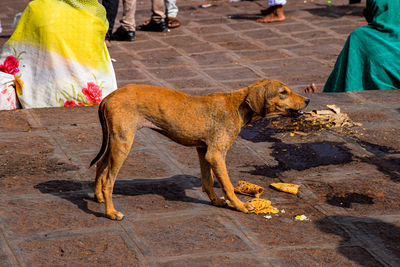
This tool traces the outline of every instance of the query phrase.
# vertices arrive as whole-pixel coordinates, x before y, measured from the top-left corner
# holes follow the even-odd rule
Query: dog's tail
[[[105,118],[104,110],[105,106],[105,101],[102,101],[100,105],[98,110],[98,114],[100,122],[102,129],[102,133],[103,135],[102,140],[102,144],[99,152],[95,158],[91,161],[89,168],[91,167],[99,161],[103,156],[108,146],[109,141],[109,137],[107,121]]]

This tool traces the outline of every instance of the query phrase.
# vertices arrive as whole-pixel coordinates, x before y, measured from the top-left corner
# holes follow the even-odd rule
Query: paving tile
[[[105,218],[104,211],[104,204],[97,203],[92,199],[83,195],[67,196],[63,197],[49,196],[45,199],[41,198],[27,199],[18,199],[0,202],[0,214],[3,225],[11,232],[9,237],[16,236],[24,236],[30,234],[77,228],[82,228],[87,229],[91,228],[112,226],[113,221]],[[71,187],[71,181],[63,181],[59,188],[62,186]],[[43,187],[40,183],[37,187]]]
[[[278,33],[269,29],[258,29],[254,30],[254,26],[251,31],[247,31],[242,33],[247,36],[258,40],[259,39],[263,39],[278,38],[283,36]]]
[[[75,235],[58,238],[50,238],[39,240],[32,240],[24,242],[20,244],[24,259],[23,261],[26,266],[59,266],[63,265],[107,266],[139,266],[139,261],[133,248],[128,245],[121,233],[104,232],[99,233],[80,235]]]
[[[326,32],[318,30],[314,31],[304,32],[301,33],[293,34],[290,35],[296,38],[299,38],[307,40],[309,39],[320,38],[327,38],[332,36]]]
[[[210,44],[203,42],[199,42],[201,43],[194,43],[194,44],[189,46],[185,46],[180,49],[184,50],[187,53],[191,54],[192,53],[198,53],[206,51],[208,52],[212,52],[219,49],[218,48],[218,47],[210,45]]]
[[[377,219],[371,219],[373,220],[362,222],[364,221],[355,222],[353,223],[356,228],[362,231],[374,242],[379,243],[392,255],[394,260],[398,261],[400,257],[400,248],[397,241],[400,234],[400,222],[394,223],[389,223],[381,221]]]
[[[7,132],[26,132],[31,130],[31,129],[27,116],[27,112],[23,112],[1,111],[0,114],[0,133]]]
[[[52,153],[54,150],[54,145],[45,138],[40,136],[30,136],[28,135],[21,138],[3,138],[0,147],[0,156],[2,159],[2,163],[0,166],[1,177],[25,176],[38,175],[65,172],[73,170],[77,168],[69,162],[68,159],[57,159]],[[12,158],[9,156],[12,154]]]
[[[260,79],[261,78],[254,79],[254,78],[252,79],[246,79],[234,81],[226,81],[222,82],[223,84],[227,86],[228,90],[231,91],[243,88],[248,86],[249,85],[253,84],[254,82]]]
[[[35,109],[33,108],[31,112],[39,122],[41,127],[47,127],[54,126],[58,127],[63,125],[67,125],[74,126],[81,124],[87,125],[89,121],[93,123],[98,121],[98,116],[97,114],[98,106],[93,106],[91,107],[70,107],[66,108],[69,116],[65,116],[61,115],[66,113],[64,109],[51,108]]]
[[[230,41],[228,42],[219,42],[218,45],[224,48],[235,51],[238,50],[256,50],[261,48],[262,47],[255,45],[257,44],[250,44],[246,41]]]
[[[271,260],[273,264],[285,266],[296,266],[300,265],[313,266],[336,266],[340,265],[347,266],[384,266],[365,250],[363,248],[355,246],[338,247],[337,249],[326,249],[316,248],[318,249],[303,248],[292,250],[284,250],[277,252],[275,257]]]
[[[326,216],[319,212],[309,205],[301,203],[300,200],[295,203],[286,204],[282,203],[275,204],[271,198],[272,205],[280,210],[284,210],[285,214],[281,212],[277,215],[272,215],[271,219],[264,218],[264,214],[259,215],[238,213],[232,214],[237,222],[249,232],[257,238],[257,242],[263,245],[267,248],[273,248],[277,246],[284,247],[292,247],[301,246],[306,243],[307,246],[316,245],[338,245],[343,243],[349,241],[350,237],[336,224],[329,222],[316,225],[315,222]],[[309,221],[296,221],[293,217],[305,214],[309,219]],[[321,231],[321,228],[329,230]]]
[[[253,21],[254,22],[248,21],[249,22],[240,21],[242,22],[232,23],[227,25],[227,26],[236,31],[249,30],[253,30],[258,28],[262,28],[262,25]],[[258,32],[260,33],[263,31],[261,30]],[[264,31],[266,31],[265,28]]]
[[[168,82],[173,85],[173,88],[180,91],[183,89],[185,89],[198,88],[196,89],[212,87],[215,84],[212,84],[212,81],[207,80],[203,78],[189,78],[191,79],[180,80],[182,79],[176,80],[169,80]]]
[[[223,256],[217,255],[215,256],[204,257],[198,258],[186,258],[182,260],[178,260],[170,261],[165,263],[159,264],[159,266],[168,267],[178,266],[182,266],[187,265],[189,261],[191,266],[200,266],[198,267],[207,266],[230,266],[234,267],[249,266],[249,265],[254,266],[263,266],[263,262],[259,261],[254,258],[243,255],[237,258],[232,258],[232,256]]]
[[[398,103],[398,99],[400,96],[400,91],[398,90],[380,90],[378,91],[375,90],[371,91],[364,91],[354,92],[355,95],[359,96],[364,99],[366,100],[364,101],[370,104],[383,104],[381,105],[390,104],[396,104]]]
[[[159,58],[155,57],[147,57],[138,61],[142,64],[146,67],[151,68],[167,67],[170,68],[181,66],[184,65],[188,65],[188,64],[183,57],[170,55],[172,56],[168,57],[163,57]]]
[[[319,182],[307,183],[307,187],[313,192],[326,202],[322,206],[327,212],[333,215],[362,216],[368,216],[394,213],[399,204],[400,198],[395,194],[396,190],[399,190],[399,184],[385,177],[372,175],[367,175],[363,177],[349,174],[345,184],[343,180],[331,181],[327,183]]]
[[[267,60],[276,59],[285,59],[291,57],[291,56],[286,53],[279,51],[270,49],[268,50],[244,51],[242,53],[241,51],[235,52],[239,55],[244,58],[247,58],[249,62],[254,62]]]
[[[78,126],[65,127],[57,129],[52,129],[51,133],[54,138],[58,140],[58,142],[65,146],[69,146],[72,151],[94,151],[99,150],[100,146],[102,142],[102,132],[100,123],[96,124],[92,124],[85,127],[76,127]]]
[[[299,23],[295,23],[291,24],[281,25],[275,26],[279,31],[289,33],[296,32],[300,32],[312,30],[313,29],[309,26],[305,24]]]
[[[239,77],[242,77],[239,79],[245,79],[249,80],[250,79],[254,79],[254,81],[261,79],[258,75],[251,70],[247,68],[241,67],[235,67],[237,68],[216,69],[210,69],[204,70],[208,75],[217,80],[227,80],[225,81],[236,79]]]
[[[129,69],[133,69],[137,68],[137,65],[134,63],[133,58],[133,56],[136,57],[136,55],[131,55],[135,52],[129,53],[125,52],[114,52],[112,49],[110,52],[110,57],[111,57],[113,61],[112,65],[113,63],[114,70],[118,71],[115,73],[118,75],[120,75],[120,70]],[[132,58],[131,60],[125,60],[128,58]]]
[[[210,66],[215,65],[228,65],[234,64],[235,60],[226,53],[222,52],[221,52],[216,53],[196,54],[192,54],[190,57],[194,60],[195,60],[197,64],[202,65]]]
[[[191,68],[187,67],[177,67],[173,68],[165,68],[153,69],[152,71],[154,76],[159,77],[157,78],[167,79],[182,78],[189,77],[193,77],[197,75]]]
[[[174,173],[173,170],[173,166],[170,165],[171,163],[160,159],[159,156],[158,151],[138,150],[132,149],[120,170],[118,175],[118,179],[125,179],[135,177],[151,178],[156,177],[164,177]]]
[[[158,214],[172,212],[178,210],[182,211],[187,210],[193,210],[197,206],[210,205],[209,201],[205,202],[198,198],[194,198],[186,193],[190,190],[199,189],[201,186],[201,180],[197,177],[186,175],[175,175],[167,178],[147,179],[140,179],[122,180],[118,179],[115,185],[113,196],[114,203],[117,209],[118,209],[127,216],[135,216],[140,218],[141,215],[150,215],[154,213]]]
[[[354,30],[358,27],[356,26],[346,26],[348,25],[344,26],[334,27],[329,28],[339,34],[348,35]]]
[[[193,217],[181,217],[158,220],[146,221],[146,223],[140,222],[132,222],[132,230],[140,239],[144,244],[146,250],[144,250],[145,255],[158,257],[173,256],[211,252],[240,252],[252,249],[235,234],[226,229],[222,223],[216,220],[215,216],[195,216]],[[196,225],[195,229],[192,225]]]
[[[220,33],[225,33],[227,29],[219,25],[213,25],[211,26],[204,26],[190,27],[189,30],[193,32],[195,34],[200,36],[213,34]]]
[[[168,49],[164,49],[148,51],[138,52],[139,56],[144,59],[157,59],[175,57],[180,55],[175,49],[169,48]]]
[[[141,79],[144,80],[148,78],[146,74],[142,73],[141,71],[136,68],[128,68],[130,69],[120,70],[119,70],[116,76],[118,80],[130,80],[134,79],[139,80]]]

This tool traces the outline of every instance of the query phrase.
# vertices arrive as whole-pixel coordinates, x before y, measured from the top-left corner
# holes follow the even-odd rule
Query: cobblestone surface
[[[96,203],[93,198],[94,170],[87,167],[101,145],[101,131],[95,107],[0,111],[0,266],[339,266],[400,266],[400,146],[398,141],[400,126],[400,91],[375,91],[343,94],[311,94],[311,109],[324,108],[326,104],[336,104],[354,120],[363,124],[348,131],[325,130],[305,136],[274,128],[272,120],[264,120],[244,129],[226,157],[232,183],[242,179],[266,187],[263,196],[284,212],[267,220],[262,215],[244,214],[228,209],[214,207],[201,190],[200,173],[195,149],[180,146],[149,130],[138,131],[133,148],[119,175],[114,192],[115,207],[125,212],[126,219],[118,223],[104,218],[104,205]],[[348,34],[364,23],[361,16],[363,3],[349,6],[347,1],[316,1],[290,0],[286,7],[287,21],[275,24],[259,24],[255,22],[267,1],[248,1],[238,2],[189,0],[179,2],[181,27],[166,33],[138,32],[135,42],[113,42],[110,50],[119,84],[142,83],[164,86],[195,94],[237,89],[263,78],[281,79],[298,92],[311,82],[323,85]],[[0,15],[3,31],[0,35],[0,45],[4,44],[12,32],[13,15],[24,9],[29,0],[2,0]],[[297,197],[270,189],[270,183],[280,181],[301,184]],[[138,0],[138,25],[150,15],[150,1]],[[311,220],[302,222],[295,221],[294,216],[304,214]],[[212,3],[210,8],[200,8],[204,3]]]

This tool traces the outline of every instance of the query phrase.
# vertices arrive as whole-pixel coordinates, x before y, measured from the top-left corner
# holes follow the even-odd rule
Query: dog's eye
[[[284,89],[283,88],[280,92],[280,94],[285,95],[289,94],[288,93],[288,91]]]

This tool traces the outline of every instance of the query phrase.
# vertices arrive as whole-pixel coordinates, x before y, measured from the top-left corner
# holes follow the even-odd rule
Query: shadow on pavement
[[[269,124],[273,119],[266,119],[253,123],[251,127],[244,127],[240,134],[242,138],[254,143],[265,142],[273,143],[271,147],[272,151],[271,154],[279,164],[272,167],[265,165],[254,165],[255,170],[249,173],[256,175],[262,175],[268,177],[274,178],[278,177],[280,173],[290,170],[296,170],[300,171],[320,166],[335,165],[339,165],[349,163],[356,160],[370,164],[375,165],[379,171],[388,176],[393,182],[400,182],[400,158],[388,158],[383,156],[398,155],[400,151],[390,147],[375,144],[358,139],[354,137],[347,137],[349,138],[367,151],[373,154],[373,156],[365,157],[360,157],[354,156],[349,148],[348,149],[345,142],[311,142],[288,144],[281,141],[281,139],[274,137],[276,134],[293,132],[289,129],[276,129],[269,126]]]
[[[321,6],[320,8],[306,9],[305,10],[312,14],[312,15],[317,16],[333,18],[339,18],[345,16],[356,16],[363,17],[363,11],[364,7],[348,5],[337,6],[331,5],[320,4],[316,4],[317,6]]]
[[[370,251],[375,252],[379,255],[383,251],[395,262],[399,263],[400,255],[400,246],[398,241],[400,238],[400,227],[390,223],[385,222],[379,219],[363,217],[341,216],[329,216],[314,222],[320,231],[330,234],[338,235],[342,235],[343,239],[337,247],[337,251],[352,261],[362,266],[381,266],[381,264],[374,259],[367,251],[360,247],[348,245],[349,236],[343,236],[346,232],[339,231],[339,232],[331,230],[336,228],[329,227],[327,226],[340,224],[344,228],[350,231],[353,237],[357,239],[362,240],[361,245],[365,241],[369,242],[363,246],[368,247]],[[354,241],[358,243],[357,240],[352,240]]]
[[[201,180],[196,177],[188,175],[177,175],[169,178],[159,179],[145,179],[117,180],[115,183],[113,195],[124,195],[128,196],[147,195],[161,195],[165,200],[198,203],[210,205],[210,202],[199,199],[197,199],[187,196],[185,190],[201,187]],[[88,208],[88,201],[97,201],[92,197],[86,192],[88,188],[94,188],[94,182],[90,181],[53,180],[35,185],[34,188],[45,194],[51,194],[69,201],[86,213],[94,215],[98,217],[106,217],[103,213],[93,211]]]
[[[254,21],[262,17],[262,15],[260,14],[235,14],[231,15],[228,15],[229,20],[230,19],[237,20],[249,20]]]
[[[271,167],[264,165],[254,165],[255,170],[249,173],[256,175],[261,175],[274,178],[278,177],[280,173],[289,170],[304,170],[315,167],[329,165],[336,165],[348,163],[354,160],[351,152],[346,146],[344,142],[322,142],[302,143],[288,144],[283,142],[278,138],[273,137],[275,134],[285,132],[291,132],[280,129],[279,130],[268,127],[268,120],[265,121],[253,124],[252,127],[247,127],[243,128],[240,134],[243,139],[256,143],[263,142],[268,142],[273,143],[271,147],[272,151],[271,154],[279,164],[279,165]]]

